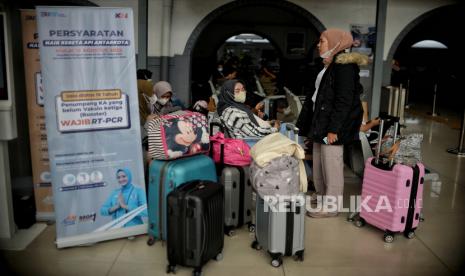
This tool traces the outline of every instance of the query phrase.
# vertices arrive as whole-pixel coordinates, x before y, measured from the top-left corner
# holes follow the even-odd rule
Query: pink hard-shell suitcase
[[[394,164],[392,160],[390,162],[384,163],[379,160],[380,145],[378,143],[377,158],[370,158],[366,161],[361,196],[362,203],[359,220],[355,221],[355,224],[360,227],[367,223],[385,231],[384,237],[384,241],[389,243],[393,241],[395,232],[403,232],[405,237],[410,238],[415,237],[414,232],[419,225],[421,211],[425,169],[423,164],[418,163],[413,167],[401,164]],[[399,123],[395,123],[396,131]],[[394,140],[396,139],[397,133],[395,133]]]

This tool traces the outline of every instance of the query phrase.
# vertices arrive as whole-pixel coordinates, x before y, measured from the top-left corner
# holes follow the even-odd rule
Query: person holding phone
[[[343,194],[344,183],[343,166],[343,145],[354,141],[358,136],[363,114],[360,97],[363,88],[360,83],[359,66],[368,63],[368,57],[358,53],[346,53],[345,50],[351,47],[353,39],[350,33],[339,29],[328,29],[321,34],[318,46],[320,56],[323,60],[324,67],[317,77],[315,84],[315,91],[312,98],[314,111],[308,136],[313,142],[313,171],[316,194],[323,197],[323,204],[332,196],[332,201],[340,199]],[[309,212],[308,216],[316,218],[337,216],[337,212],[328,212],[323,209],[318,212]]]

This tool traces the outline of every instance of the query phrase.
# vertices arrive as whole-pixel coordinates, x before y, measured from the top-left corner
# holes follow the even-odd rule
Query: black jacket
[[[330,132],[338,134],[338,140],[335,145],[347,144],[357,139],[362,119],[363,113],[360,98],[363,88],[360,83],[359,70],[358,65],[367,62],[367,57],[357,53],[342,53],[334,56],[334,62],[330,64],[323,76],[319,88],[315,105],[315,109],[311,117],[309,115],[304,125],[311,124],[308,135],[314,142],[323,143],[323,139]],[[313,106],[311,99],[307,99],[306,104],[306,109],[311,111]]]

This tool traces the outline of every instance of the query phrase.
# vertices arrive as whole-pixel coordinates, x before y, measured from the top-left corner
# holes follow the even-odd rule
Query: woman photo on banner
[[[146,195],[144,190],[132,183],[132,175],[129,169],[125,168],[123,169],[118,169],[116,173],[116,177],[120,187],[114,190],[110,195],[102,206],[100,210],[101,215],[106,216],[112,216],[113,220],[121,221],[131,215],[133,210],[145,205],[146,207]],[[147,216],[147,209],[143,208],[136,216],[123,225],[126,227],[139,225],[144,223],[142,218]]]

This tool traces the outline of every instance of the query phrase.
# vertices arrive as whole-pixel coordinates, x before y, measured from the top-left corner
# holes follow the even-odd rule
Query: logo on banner
[[[79,218],[79,223],[92,222],[92,223],[95,222],[96,218],[96,213],[92,213],[90,214],[80,215]]]
[[[70,214],[64,219],[63,219],[62,223],[66,226],[68,226],[76,224],[76,218],[77,218],[75,214]]]
[[[91,223],[95,222],[96,218],[96,214],[94,211],[94,213],[79,215],[80,216],[73,214],[69,214],[62,222],[65,226],[69,226],[74,225],[78,223],[84,223],[91,222]]]
[[[124,13],[120,12],[122,13],[117,13],[115,14],[115,18],[122,18],[127,19],[128,17],[128,13]]]
[[[40,13],[41,17],[65,17],[67,16],[63,13],[53,11],[51,12],[42,12]]]
[[[60,191],[72,191],[77,190],[90,189],[104,187],[107,185],[103,180],[103,176],[102,172],[98,171],[93,171],[90,175],[86,172],[80,172],[76,175],[68,173],[64,175],[62,179],[63,185],[60,189]],[[57,165],[62,165],[62,163],[57,163]]]

